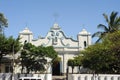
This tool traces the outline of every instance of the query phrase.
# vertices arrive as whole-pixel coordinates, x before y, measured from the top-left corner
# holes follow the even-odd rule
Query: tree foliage
[[[103,14],[104,17],[107,23],[107,26],[103,24],[100,24],[96,27],[104,29],[102,30],[104,31],[100,31],[93,34],[92,37],[95,37],[96,36],[100,38],[95,42],[97,42],[101,41],[101,43],[96,43],[96,44],[89,47],[83,52],[84,54],[84,59],[82,61],[83,66],[89,68],[95,72],[98,73],[120,73],[120,62],[119,58],[120,60],[119,43],[120,45],[119,39],[120,33],[119,29],[120,31],[120,17],[116,15],[119,13],[113,11],[110,16],[109,18],[106,14]]]
[[[83,60],[82,61],[82,65],[86,68],[88,68],[92,70],[93,72],[98,73],[105,73],[114,74],[112,73],[118,74],[116,73],[120,74],[120,48],[119,43],[120,45],[120,40],[119,35],[120,37],[120,31],[115,31],[117,32],[111,33],[106,35],[102,41],[102,43],[96,43],[96,44],[89,47],[83,52],[84,54]]]
[[[83,67],[88,68],[92,70],[94,71],[92,72],[99,73],[110,73],[106,71],[109,71],[109,66],[113,60],[114,58],[113,59],[113,54],[111,54],[109,48],[106,47],[106,49],[103,44],[97,44],[92,46],[91,46],[88,48],[86,50],[84,54],[84,59],[82,61]]]
[[[23,49],[21,53],[21,58],[20,56],[21,60],[22,70],[21,72],[23,73],[23,69],[25,68],[28,70],[25,72],[29,73],[30,71],[41,72],[45,71],[46,70],[45,66],[47,63],[46,57],[48,57],[52,59],[52,60],[57,57],[57,53],[52,46],[45,47],[41,46],[35,47],[37,46],[35,46],[30,43],[25,43],[23,47]]]
[[[8,54],[14,53],[13,52],[13,50],[15,54],[16,53],[20,50],[21,46],[20,41],[19,43],[19,38],[15,39],[11,36],[9,37],[5,37],[4,35],[0,34],[0,59],[1,61],[2,57]]]
[[[72,74],[74,69],[74,68],[76,64],[75,65],[75,60],[73,59],[69,59],[67,65],[70,66],[71,66],[72,70]]]
[[[3,13],[0,13],[0,33],[1,33],[4,27],[8,27],[8,21],[5,17]]]
[[[115,59],[114,60],[114,61],[111,65],[110,67],[114,74],[115,73],[119,73],[120,75],[120,31],[117,31],[113,33],[108,35],[109,36],[105,39],[104,44],[105,42],[105,41],[109,41],[111,46],[110,47],[111,53],[114,54]]]
[[[75,66],[78,66],[79,70],[79,74],[80,72],[80,67],[82,66],[82,62],[81,62],[83,58],[82,52],[80,53],[82,54],[75,57],[74,58]]]

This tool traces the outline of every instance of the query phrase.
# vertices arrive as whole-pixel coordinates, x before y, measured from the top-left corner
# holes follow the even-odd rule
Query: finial
[[[29,29],[27,21],[25,24],[25,28],[26,30]]]
[[[28,27],[28,23],[26,21],[25,26],[26,27]]]

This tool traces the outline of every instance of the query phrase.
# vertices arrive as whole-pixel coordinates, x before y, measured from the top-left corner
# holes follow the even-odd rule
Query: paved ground
[[[52,80],[66,80],[66,76],[54,76],[53,75]]]

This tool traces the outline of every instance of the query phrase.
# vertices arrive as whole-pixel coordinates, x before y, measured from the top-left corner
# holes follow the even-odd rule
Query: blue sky
[[[102,14],[105,13],[109,15],[112,11],[117,11],[119,16],[120,14],[120,0],[0,0],[0,12],[4,13],[4,14],[8,20],[9,25],[8,28],[5,29],[5,33],[7,36],[11,36],[11,35],[16,38],[21,30],[23,30],[26,26],[34,33],[34,37],[36,38],[40,35],[44,37],[45,37],[47,33],[55,22],[55,19],[54,14],[57,14],[58,16],[56,19],[56,21],[62,29],[67,37],[73,36],[74,39],[76,39],[77,34],[84,28],[89,32],[92,34],[98,31],[100,29],[97,29],[97,25],[101,23],[104,24],[106,24]],[[95,42],[95,38],[94,37],[93,42]]]

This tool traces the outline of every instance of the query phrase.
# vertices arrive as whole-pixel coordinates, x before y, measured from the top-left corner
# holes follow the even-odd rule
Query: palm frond
[[[115,12],[113,11],[110,16],[110,25],[112,26],[109,26],[113,29],[115,27],[113,26],[118,13],[119,12]]]
[[[96,27],[99,28],[103,29],[105,32],[109,31],[108,27],[102,24],[100,24]]]
[[[95,33],[91,36],[94,37],[100,37],[103,32],[99,31]]]
[[[120,17],[117,17],[114,23],[114,27],[118,30],[120,29]]]
[[[120,17],[116,17],[114,24],[120,24]]]
[[[95,43],[97,43],[101,41],[101,37],[100,39],[99,37]]]
[[[108,25],[107,26],[102,24],[100,24],[96,27],[99,28],[101,28],[103,31],[100,32],[100,31],[93,34],[92,37],[99,37],[99,39],[95,42],[98,42],[103,38],[105,37],[107,33],[111,33],[116,31],[119,30],[120,30],[120,17],[117,17],[118,12],[115,12],[113,11],[108,19],[108,16],[104,13],[103,15]]]
[[[103,15],[107,23],[109,23],[109,21],[108,16],[104,13]]]
[[[102,32],[104,33],[101,33],[101,34],[96,42],[97,43],[101,41],[106,34],[107,33]]]

